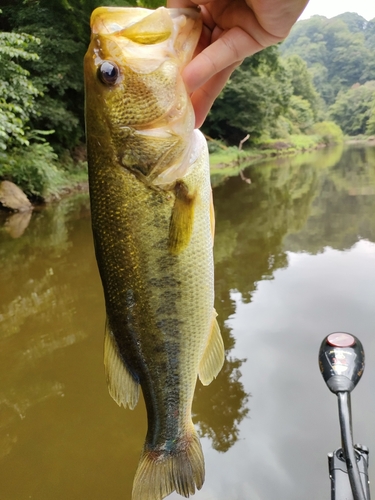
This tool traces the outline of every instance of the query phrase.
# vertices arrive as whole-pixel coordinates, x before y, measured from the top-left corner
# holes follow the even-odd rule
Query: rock
[[[16,211],[23,212],[28,211],[33,209],[32,205],[22,190],[17,186],[13,183],[9,181],[2,181],[0,184],[0,203],[5,207]]]

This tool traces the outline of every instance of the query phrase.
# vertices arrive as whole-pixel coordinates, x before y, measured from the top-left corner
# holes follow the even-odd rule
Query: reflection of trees
[[[294,229],[285,239],[283,248],[293,251],[306,251],[312,254],[322,252],[325,246],[341,250],[349,248],[360,239],[368,239],[375,242],[375,220],[373,215],[375,211],[375,148],[353,147],[344,152],[341,161],[323,172],[320,177],[319,186],[306,222],[303,227]]]
[[[90,297],[89,285],[95,258],[81,251],[77,254],[74,239],[70,234],[72,226],[81,224],[81,220],[76,218],[89,213],[87,196],[62,201],[58,206],[33,213],[29,226],[21,237],[14,239],[8,233],[6,228],[0,229],[0,261],[2,276],[2,286],[0,290],[0,344],[1,360],[0,395],[0,457],[8,454],[17,440],[17,432],[13,430],[13,426],[22,419],[30,408],[53,396],[63,395],[64,384],[60,381],[52,380],[41,375],[47,360],[51,360],[58,351],[84,339],[87,335],[84,324],[77,321],[76,303],[78,294],[86,294]],[[90,229],[85,219],[85,236],[90,242]],[[81,285],[76,286],[78,279]]]
[[[301,155],[294,158],[288,158],[277,161],[263,163],[251,169],[250,174],[252,185],[245,184],[238,178],[232,178],[225,184],[215,189],[214,194],[216,209],[217,230],[215,239],[216,287],[217,293],[221,296],[221,283],[223,283],[223,293],[228,293],[231,288],[240,291],[244,301],[249,301],[258,281],[272,278],[274,271],[287,265],[287,258],[283,248],[283,240],[286,234],[302,228],[310,212],[312,202],[316,194],[321,173],[324,169],[321,164],[316,170],[308,163],[310,156]],[[319,156],[327,163],[333,160],[329,156],[323,154]],[[318,152],[314,157],[319,158]]]
[[[242,383],[240,381],[241,374],[239,368],[244,360],[233,359],[229,358],[225,363],[223,369],[215,380],[206,389],[200,384],[197,385],[194,403],[194,419],[199,425],[199,432],[201,436],[209,437],[212,441],[213,448],[222,452],[226,452],[237,440],[239,436],[239,424],[249,411],[246,407],[249,395],[245,393]]]
[[[204,387],[198,381],[193,406],[194,422],[198,423],[200,435],[211,438],[213,447],[218,451],[225,452],[237,441],[239,434],[239,424],[249,411],[246,407],[249,395],[245,391],[241,380],[240,368],[244,360],[233,359],[228,356],[234,345],[234,339],[229,328],[225,324],[223,320],[235,312],[235,306],[228,293],[222,300],[218,299],[216,309],[226,352],[226,360],[222,369],[218,376],[209,386]]]
[[[215,208],[216,212],[215,267],[216,279],[215,284],[216,308],[219,315],[224,342],[229,358],[217,379],[207,388],[198,385],[194,406],[195,418],[199,424],[201,434],[211,438],[216,449],[226,451],[238,438],[239,424],[249,411],[247,407],[249,396],[245,391],[240,378],[241,374],[240,369],[244,360],[230,358],[230,352],[236,343],[232,331],[224,324],[229,316],[235,313],[235,305],[230,296],[231,289],[241,292],[243,302],[250,302],[258,282],[265,279],[271,279],[276,270],[287,266],[287,256],[283,247],[283,241],[288,232],[301,230],[308,217],[319,186],[322,173],[330,166],[335,165],[341,156],[342,147],[274,161],[265,162],[250,169],[251,185],[244,183],[236,176],[214,189]],[[313,160],[317,167],[311,166]]]

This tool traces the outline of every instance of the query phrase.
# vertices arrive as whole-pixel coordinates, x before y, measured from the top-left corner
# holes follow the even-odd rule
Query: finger
[[[188,64],[184,70],[183,75],[184,80],[189,93],[193,92],[203,85],[215,75],[234,64],[238,63],[246,57],[254,54],[265,48],[240,28],[236,27],[223,33],[220,38],[210,45],[199,54]]]
[[[309,0],[245,0],[248,5],[256,14],[259,23],[265,31],[274,35],[282,39],[286,37],[294,24],[305,8]]]
[[[208,46],[211,42],[211,37],[212,33],[211,32],[207,27],[203,26],[203,27],[199,40],[193,54],[192,60],[193,59]]]
[[[206,84],[199,88],[192,94],[191,99],[195,113],[195,127],[198,128],[202,125],[213,103],[224,87],[233,71],[241,63],[235,63],[216,74],[216,75],[206,82]]]

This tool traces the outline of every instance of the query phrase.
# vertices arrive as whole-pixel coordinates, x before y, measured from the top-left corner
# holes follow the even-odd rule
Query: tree
[[[352,136],[366,133],[367,125],[372,113],[372,106],[375,96],[375,81],[370,81],[362,85],[358,84],[346,91],[341,91],[338,96],[334,104],[330,107],[329,112],[332,119],[341,126],[342,130],[347,134]]]
[[[283,56],[299,55],[307,63],[315,88],[329,106],[334,102],[338,93],[357,83],[364,83],[369,80],[375,79],[375,63],[372,55],[375,47],[375,22],[368,22],[362,17],[354,13],[346,13],[330,19],[320,16],[314,16],[308,20],[298,22],[293,28],[290,35],[281,46]]]
[[[9,24],[16,31],[22,30],[32,34],[40,40],[39,46],[34,44],[33,49],[39,55],[38,59],[28,62],[27,67],[34,86],[39,90],[39,96],[36,102],[36,114],[32,117],[31,124],[33,128],[44,130],[54,130],[54,134],[50,137],[50,141],[60,150],[73,148],[84,137],[83,102],[83,79],[82,60],[89,37],[88,25],[84,36],[80,38],[84,30],[77,27],[77,23],[70,22],[71,13],[65,12],[61,5],[55,5],[63,2],[53,2],[48,6],[42,0],[34,2],[29,1],[23,2],[18,1],[18,5],[16,9],[8,7],[6,11]],[[85,24],[89,23],[86,17]]]
[[[210,135],[223,138],[233,144],[237,144],[245,135],[250,134],[250,140],[254,140],[266,131],[271,131],[275,126],[277,118],[286,110],[292,91],[285,69],[280,63],[278,47],[271,47],[245,60],[241,66],[235,71],[221,94],[213,106],[204,126],[203,130]]]
[[[314,119],[316,120],[318,111],[319,96],[313,84],[311,75],[308,70],[306,62],[298,55],[294,55],[286,58],[285,62],[287,74],[290,80],[293,90],[293,95],[299,97],[304,100],[309,104]]]
[[[292,132],[297,133],[302,133],[306,132],[311,128],[314,123],[314,114],[310,104],[307,100],[297,95],[290,96],[291,97],[288,109],[286,116],[290,121],[294,127],[294,131],[293,129]]]
[[[35,98],[38,94],[38,91],[30,80],[28,71],[24,67],[25,61],[36,60],[38,57],[36,53],[30,50],[30,45],[38,43],[38,40],[31,36],[23,33],[21,34],[5,32],[0,32],[0,145],[0,149],[4,151],[13,146],[18,144],[28,144],[26,132],[30,117],[35,113]]]
[[[375,134],[375,93],[374,93],[372,101],[370,104],[370,114],[367,123],[366,133],[371,135]]]

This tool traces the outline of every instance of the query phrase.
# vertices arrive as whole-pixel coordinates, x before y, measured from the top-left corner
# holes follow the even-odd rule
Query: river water
[[[363,341],[367,364],[363,378],[352,395],[354,439],[370,447],[370,474],[372,478],[371,453],[375,453],[375,214],[375,148],[351,147],[324,150],[271,161],[244,170],[242,176],[251,180],[250,184],[239,177],[213,180],[216,217],[215,257],[216,267],[216,307],[228,358],[218,378],[207,388],[198,383],[194,405],[194,420],[201,436],[206,462],[206,481],[202,490],[194,496],[198,500],[319,500],[331,498],[326,454],[340,446],[336,397],[328,391],[320,374],[317,359],[319,346],[324,336],[333,331],[350,331]],[[132,411],[118,408],[107,393],[102,360],[104,319],[104,303],[93,251],[88,196],[80,195],[33,214],[25,232],[19,222],[9,221],[0,230],[1,285],[0,290],[0,500],[130,500],[132,482],[147,428],[143,401]],[[171,500],[182,498],[173,493]]]

